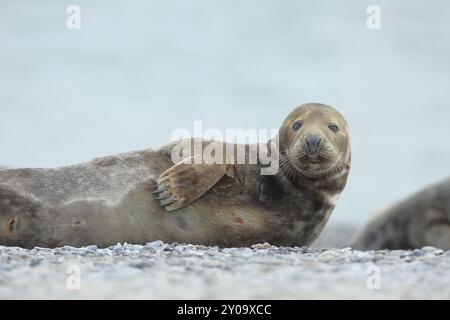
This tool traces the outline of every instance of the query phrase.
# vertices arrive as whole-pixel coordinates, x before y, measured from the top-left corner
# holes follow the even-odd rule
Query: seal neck
[[[308,198],[315,203],[329,207],[334,207],[340,194],[345,187],[349,173],[350,167],[350,157],[347,162],[333,169],[333,172],[317,176],[307,176],[295,170],[290,176],[283,173],[288,180]]]
[[[350,169],[351,159],[351,151],[347,152],[344,158],[345,159],[330,171],[317,175],[306,175],[296,169],[287,157],[283,155],[282,146],[279,145],[278,137],[275,138],[268,141],[266,146],[269,153],[275,151],[271,149],[275,143],[278,154],[279,164],[280,169],[278,174],[280,174],[289,181],[308,198],[312,201],[317,204],[333,207],[335,206],[338,197],[345,187]]]

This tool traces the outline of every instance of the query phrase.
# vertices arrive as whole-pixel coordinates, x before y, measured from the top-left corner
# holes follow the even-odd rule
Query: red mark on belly
[[[243,224],[244,222],[240,217],[236,217],[234,220],[235,223],[238,224]]]

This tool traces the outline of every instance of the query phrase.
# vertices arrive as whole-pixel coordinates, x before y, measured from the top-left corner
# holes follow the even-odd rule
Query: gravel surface
[[[285,248],[261,244],[248,248],[224,248],[189,245],[167,244],[157,241],[144,245],[119,244],[105,249],[98,249],[95,245],[82,248],[65,247],[53,249],[37,248],[30,250],[14,247],[0,247],[0,299],[32,299],[36,298],[91,299],[222,299],[327,299],[332,298],[379,299],[450,298],[450,252],[428,247],[411,251],[357,251],[349,248],[328,250],[303,247]]]
[[[358,230],[359,231],[363,229],[364,225],[359,225],[332,223],[328,223],[317,239],[316,239],[312,245],[313,248],[342,248],[350,246],[354,238],[358,234]]]

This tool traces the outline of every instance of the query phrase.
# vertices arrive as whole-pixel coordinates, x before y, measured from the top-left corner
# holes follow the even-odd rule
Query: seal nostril
[[[306,145],[307,143],[308,148],[312,149],[316,148],[320,145],[321,139],[322,138],[318,135],[310,134],[312,135],[308,135],[305,140],[306,140]]]

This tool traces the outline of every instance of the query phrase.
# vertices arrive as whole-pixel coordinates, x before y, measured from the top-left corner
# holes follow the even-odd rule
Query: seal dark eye
[[[302,123],[300,122],[295,122],[293,126],[293,130],[296,131],[300,129],[302,125]]]
[[[339,130],[338,126],[334,124],[331,124],[327,127],[329,127],[329,129],[335,133]]]

